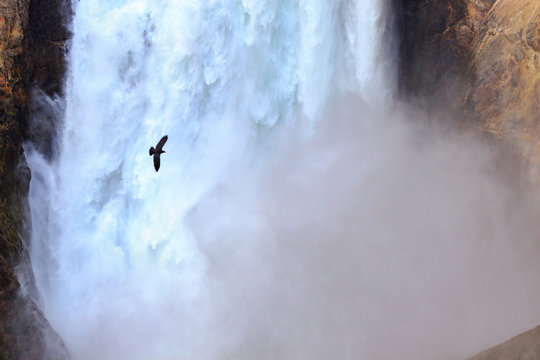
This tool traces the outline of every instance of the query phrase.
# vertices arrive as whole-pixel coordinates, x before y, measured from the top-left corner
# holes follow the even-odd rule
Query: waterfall
[[[42,311],[65,341],[74,359],[276,359],[386,358],[417,359],[450,350],[434,329],[445,323],[443,334],[455,333],[463,323],[456,314],[466,314],[467,319],[487,319],[487,310],[472,314],[468,310],[499,293],[500,282],[490,282],[489,273],[498,267],[493,263],[476,269],[475,256],[482,256],[486,244],[474,241],[483,230],[495,226],[493,241],[503,243],[521,223],[499,229],[493,222],[504,214],[499,185],[491,185],[478,163],[485,164],[487,155],[471,165],[466,146],[434,145],[424,152],[416,140],[417,129],[402,126],[398,115],[386,116],[394,83],[383,52],[384,0],[300,1],[273,0],[173,1],[149,0],[80,0],[75,2],[65,95],[58,106],[64,109],[58,132],[58,156],[50,161],[26,144],[27,159],[32,171],[30,198],[32,225],[31,258]],[[147,150],[166,134],[169,138],[157,173]],[[468,282],[488,289],[463,299],[458,279],[468,277]],[[509,275],[502,287],[528,294],[537,290],[517,285]],[[484,338],[479,324],[461,332],[464,338]],[[503,296],[492,308],[501,309],[515,301]],[[416,215],[435,225],[443,217],[449,220],[437,228],[427,227]],[[494,198],[486,207],[470,199]],[[475,175],[464,179],[452,175],[467,171]],[[445,164],[443,173],[433,170],[434,163]],[[522,325],[526,320],[518,315],[512,324]],[[464,340],[462,350],[477,349]],[[473,219],[463,208],[481,214]],[[453,263],[464,252],[467,259]]]
[[[130,0],[126,1],[82,0],[75,3],[72,38],[69,55],[64,118],[58,135],[60,156],[49,164],[35,152],[28,159],[34,175],[31,193],[33,231],[32,260],[45,314],[67,342],[83,354],[96,345],[115,348],[99,357],[118,359],[124,348],[162,334],[160,328],[171,326],[182,347],[176,350],[168,334],[162,341],[169,345],[168,352],[177,356],[199,346],[181,339],[194,330],[206,310],[199,304],[207,264],[185,219],[189,211],[208,193],[234,172],[253,163],[268,150],[263,148],[277,129],[300,122],[307,126],[316,121],[327,98],[334,91],[358,89],[375,80],[378,39],[379,0],[364,2],[258,1],[191,1],[171,2]],[[169,135],[159,174],[154,171],[147,149],[165,134]],[[101,338],[105,327],[114,333],[125,326],[137,327],[125,342]],[[144,346],[138,356],[154,358],[160,339],[154,339],[155,344]],[[144,316],[141,312],[171,316],[175,323],[164,325],[162,316]]]

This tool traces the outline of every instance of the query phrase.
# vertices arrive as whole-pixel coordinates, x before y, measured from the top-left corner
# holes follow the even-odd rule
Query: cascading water
[[[28,157],[34,176],[31,193],[33,230],[32,260],[44,312],[79,358],[94,358],[95,346],[105,347],[100,358],[121,358],[120,354],[130,353],[129,358],[158,358],[188,354],[203,347],[185,334],[195,332],[206,310],[199,305],[206,263],[185,220],[187,212],[233,170],[255,161],[274,129],[300,121],[310,123],[316,119],[330,93],[344,87],[356,90],[374,80],[379,0],[354,2],[268,1],[118,1],[82,0],[75,3],[64,118],[58,135],[60,156],[49,164],[33,151]],[[159,173],[155,173],[147,149],[166,133],[169,137]],[[104,336],[104,332],[125,333],[125,340]],[[128,350],[136,343],[142,346],[135,356]]]
[[[486,280],[495,263],[478,268],[474,256],[483,256],[484,244],[475,242],[504,213],[499,186],[488,186],[464,153],[439,146],[420,157],[416,141],[409,144],[408,130],[386,123],[379,112],[392,86],[380,64],[382,0],[334,1],[242,1],[80,0],[75,3],[65,100],[65,114],[58,132],[59,156],[48,162],[27,144],[27,158],[33,174],[31,185],[32,235],[31,257],[43,312],[65,341],[74,359],[292,359],[426,358],[450,349],[433,330],[445,323],[447,335],[460,329],[457,313],[482,322],[459,332],[468,340],[486,327],[487,310],[467,313],[500,290],[514,289],[513,276],[495,283]],[[169,137],[157,174],[148,151],[166,133]],[[463,290],[456,279],[467,278],[470,284],[482,283],[484,292],[471,292],[466,300],[447,292]],[[493,240],[512,238],[513,227],[494,230]],[[525,280],[521,299],[533,312],[526,284]],[[435,229],[424,227],[422,220],[436,224],[440,217],[448,221]],[[439,175],[429,164],[439,162],[449,169]],[[493,310],[515,303],[503,295]],[[495,198],[486,209],[471,199]],[[453,175],[464,171],[475,175],[463,181]],[[518,316],[514,322],[517,329],[527,321]],[[477,348],[464,341],[464,352]],[[481,215],[469,218],[469,208]],[[333,106],[334,97],[347,93]],[[468,258],[454,262],[464,252]]]

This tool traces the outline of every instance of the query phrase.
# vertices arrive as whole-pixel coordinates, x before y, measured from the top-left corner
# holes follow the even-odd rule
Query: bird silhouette
[[[166,151],[162,150],[162,149],[168,138],[167,134],[160,139],[160,140],[156,146],[156,148],[152,147],[149,150],[149,155],[151,156],[153,155],[154,166],[157,173],[160,167],[160,155]]]

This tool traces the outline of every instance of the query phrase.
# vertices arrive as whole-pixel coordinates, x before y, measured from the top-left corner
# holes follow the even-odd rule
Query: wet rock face
[[[51,107],[49,97],[54,97],[61,94],[66,65],[65,60],[66,45],[70,34],[65,24],[71,19],[70,7],[67,0],[31,0],[29,6],[29,22],[27,32],[28,49],[29,53],[27,57],[27,86],[30,100],[28,104],[33,121],[25,123],[25,135],[41,153],[50,158],[56,156],[55,138],[58,116]]]
[[[465,102],[466,95],[471,85],[472,78],[469,71],[469,61],[473,48],[473,41],[480,28],[484,17],[493,4],[495,0],[395,0],[396,7],[400,13],[399,30],[400,35],[399,66],[399,87],[402,94],[410,100],[412,98],[425,99],[443,106],[461,107]]]
[[[22,246],[18,237],[17,231],[21,224],[21,218],[16,193],[17,175],[16,171],[19,160],[23,131],[22,127],[24,110],[26,101],[26,93],[23,74],[24,44],[24,34],[28,21],[28,14],[23,9],[29,4],[10,0],[0,2],[0,359],[18,359],[17,350],[18,344],[17,337],[13,330],[13,324],[18,321],[11,316],[16,309],[19,287],[12,268],[19,259],[18,255],[22,250]]]
[[[16,202],[17,167],[19,160],[23,131],[22,126],[27,98],[24,79],[24,30],[28,22],[27,14],[19,6],[25,7],[26,3],[12,0],[6,0],[0,6],[0,222],[0,253],[2,260],[7,261],[13,260],[13,246],[20,242],[14,238],[13,232],[17,227],[16,219],[20,218],[16,206]]]
[[[1,0],[0,5],[0,359],[60,359],[67,358],[61,341],[52,330],[33,302],[21,294],[20,285],[14,273],[15,266],[24,262],[25,252],[19,234],[24,234],[23,220],[24,198],[27,194],[30,175],[24,164],[24,155],[22,151],[22,142],[26,135],[26,127],[33,85],[41,86],[49,94],[60,91],[61,75],[64,70],[62,51],[55,39],[67,38],[66,32],[58,29],[63,27],[59,13],[53,9],[59,1]]]
[[[45,92],[48,96],[61,93],[62,89],[63,78],[65,71],[65,58],[64,60],[65,46],[69,34],[65,24],[70,18],[70,8],[67,0],[31,0],[29,6],[29,49],[31,52],[29,59],[31,63],[29,67],[29,74],[31,78],[32,85],[38,87]]]
[[[22,125],[26,100],[23,60],[24,56],[24,31],[28,22],[28,15],[19,8],[28,5],[23,1],[6,0],[0,4],[0,150],[0,198],[10,203],[14,200],[12,190],[16,184],[16,166],[18,162],[22,137]],[[0,244],[0,252],[4,257],[8,256],[2,249]]]

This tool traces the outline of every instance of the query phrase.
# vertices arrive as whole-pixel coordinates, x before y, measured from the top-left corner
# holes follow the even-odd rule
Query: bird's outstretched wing
[[[159,170],[160,166],[160,155],[159,153],[155,153],[153,158],[154,164],[154,165],[156,172]]]
[[[164,145],[168,139],[168,136],[166,135],[161,138],[161,139],[158,143],[156,147],[156,151],[158,151],[162,150],[162,149]]]

